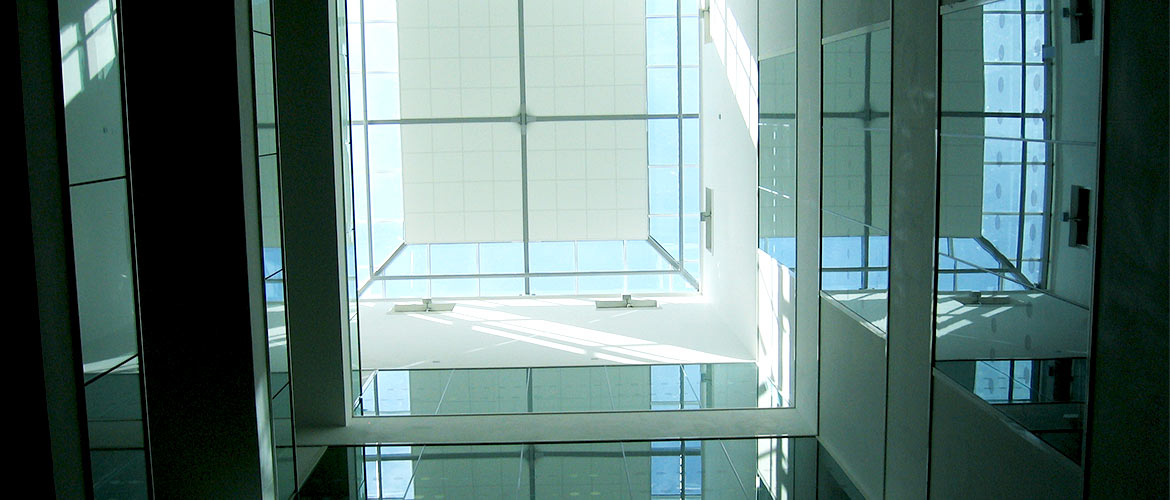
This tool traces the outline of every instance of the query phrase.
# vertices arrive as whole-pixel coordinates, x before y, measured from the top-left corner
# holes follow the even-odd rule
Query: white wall
[[[755,135],[758,79],[754,54],[756,43],[756,2],[752,0],[711,0],[711,31],[714,41],[703,45],[701,77],[701,106],[702,184],[713,191],[714,205],[703,209],[712,211],[713,251],[704,250],[702,276],[704,294],[729,328],[722,341],[756,349],[756,290],[757,205],[756,190],[757,165]]]
[[[1052,106],[1056,110],[1053,137],[1062,141],[1078,141],[1092,145],[1062,145],[1055,148],[1054,156],[1055,162],[1052,174],[1052,200],[1050,217],[1050,289],[1058,295],[1087,306],[1091,300],[1092,249],[1088,248],[1069,247],[1068,242],[1070,224],[1061,220],[1061,214],[1068,210],[1070,189],[1073,184],[1091,189],[1091,200],[1096,200],[1097,152],[1100,94],[1100,29],[1096,27],[1094,40],[1076,44],[1070,43],[1068,19],[1057,18],[1052,32],[1053,42],[1056,48]],[[1094,241],[1095,223],[1090,223],[1090,241]],[[1100,12],[1100,1],[1094,4],[1094,11]],[[1090,213],[1091,219],[1096,220],[1096,214]]]
[[[930,493],[932,498],[1081,498],[1081,473],[1080,468],[1021,427],[944,376],[935,376],[931,453]]]
[[[883,490],[886,413],[886,340],[873,330],[833,301],[821,298],[821,319],[820,386],[821,394],[818,438],[824,448],[829,451],[856,486],[870,498],[879,498]]]

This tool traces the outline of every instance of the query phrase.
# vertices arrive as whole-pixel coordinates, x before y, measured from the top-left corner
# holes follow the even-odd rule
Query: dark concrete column
[[[142,365],[154,496],[158,498],[267,498],[273,496],[267,357],[261,258],[259,193],[254,128],[250,2],[240,0],[205,4],[159,2],[123,4],[121,14],[131,208],[138,283]]]
[[[937,152],[938,1],[934,0],[893,1],[891,29],[892,39],[891,163],[890,186],[890,280],[887,347],[886,443],[885,460],[885,498],[924,499],[928,496],[930,444],[930,422],[935,302],[935,258],[937,251]]]
[[[1096,245],[1096,281],[1092,316],[1094,333],[1090,362],[1086,455],[1086,497],[1165,498],[1170,492],[1168,484],[1167,384],[1168,338],[1168,232],[1168,99],[1166,87],[1168,42],[1166,1],[1148,2],[1108,2],[1102,15],[1104,26],[1103,106]]]
[[[34,442],[29,460],[20,460],[16,473],[42,498],[90,498],[91,486],[74,274],[64,135],[64,111],[61,86],[59,35],[55,2],[21,1],[9,6],[10,29],[15,26],[18,43],[17,65],[21,91],[14,98],[20,113],[10,115],[19,132],[27,169],[17,169],[15,179],[4,183],[4,198],[10,202],[16,229],[14,246],[19,264],[13,274],[17,282],[13,313],[17,321],[12,337],[16,379],[14,402],[28,406],[20,410],[28,425],[20,431]]]
[[[349,374],[348,296],[346,292],[346,275],[342,149],[341,111],[339,107],[339,54],[336,1],[276,0],[273,5],[273,20],[279,144],[284,226],[284,272],[294,416],[297,428],[345,426],[351,414],[352,402]]]

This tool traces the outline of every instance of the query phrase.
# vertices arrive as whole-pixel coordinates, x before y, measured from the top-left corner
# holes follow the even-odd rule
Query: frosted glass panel
[[[519,125],[509,123],[471,123],[465,124],[405,125],[401,127],[402,192],[405,239],[408,243],[497,242],[522,240],[522,205]],[[371,199],[378,200],[383,189],[376,189],[372,185]]]
[[[528,128],[528,166],[529,238],[535,241],[646,239],[647,234],[647,207],[646,122],[638,120],[535,123]]]
[[[641,114],[646,112],[646,32],[645,3],[641,1],[588,3],[588,9],[581,0],[561,1],[542,0],[525,2],[525,69],[528,112],[539,116],[597,114]],[[670,46],[674,47],[673,28],[670,34]]]
[[[124,179],[70,187],[72,210],[74,252],[83,361],[87,376],[100,373],[135,355],[138,351],[129,225],[126,197],[126,184]]]
[[[458,0],[437,2],[406,1],[398,2],[397,39],[387,33],[378,36],[378,50],[397,52],[397,57],[377,56],[378,67],[388,71],[396,65],[400,80],[401,118],[425,118],[511,116],[519,112],[519,37],[517,7],[516,1]],[[367,44],[376,42],[367,32]],[[376,48],[368,46],[367,55]]]

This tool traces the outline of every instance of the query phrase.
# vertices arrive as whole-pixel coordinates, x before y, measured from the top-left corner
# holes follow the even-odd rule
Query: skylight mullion
[[[675,18],[676,24],[676,61],[677,65],[675,69],[677,81],[676,90],[677,106],[676,110],[677,114],[678,150],[677,176],[678,188],[678,258],[681,270],[685,261],[685,250],[684,233],[685,229],[684,216],[684,184],[683,173],[684,151],[684,130],[682,113],[683,109],[683,85],[682,68],[683,64],[682,39],[681,1],[676,0],[676,14]]]

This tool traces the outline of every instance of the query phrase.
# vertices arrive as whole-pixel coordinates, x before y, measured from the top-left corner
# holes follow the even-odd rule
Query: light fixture
[[[599,300],[595,301],[597,309],[637,308],[657,308],[657,301],[652,299],[632,299],[632,296],[628,294],[623,294],[621,300]]]
[[[431,298],[423,298],[421,303],[403,304],[396,304],[391,308],[391,313],[444,312],[452,311],[455,307],[455,303],[433,303]]]

